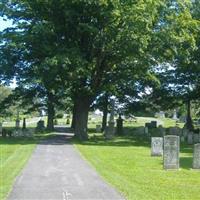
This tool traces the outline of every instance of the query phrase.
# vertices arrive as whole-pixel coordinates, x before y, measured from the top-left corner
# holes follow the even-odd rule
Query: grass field
[[[4,199],[11,188],[12,185],[15,178],[19,173],[24,166],[31,154],[36,144],[36,141],[32,139],[24,139],[20,138],[16,139],[12,138],[13,139],[7,138],[0,138],[0,200]]]
[[[200,199],[200,171],[191,170],[192,164],[192,147],[185,144],[181,144],[180,163],[180,170],[176,171],[167,171],[163,170],[162,157],[150,157],[150,141],[146,138],[135,136],[133,128],[128,128],[124,131],[131,133],[124,137],[118,137],[111,141],[105,141],[102,136],[96,134],[91,137],[89,141],[81,143],[76,143],[76,146],[79,150],[85,159],[89,161],[104,179],[111,184],[117,189],[122,192],[127,199],[132,200],[147,199],[145,200],[154,199],[158,200],[162,199],[175,200],[189,199],[196,200]]]
[[[54,134],[52,133],[41,133],[43,134],[38,134],[33,138],[4,138],[0,137],[0,200],[4,200],[5,199],[13,184],[16,177],[21,171],[26,163],[30,157],[37,143],[41,140],[45,138],[50,137]]]

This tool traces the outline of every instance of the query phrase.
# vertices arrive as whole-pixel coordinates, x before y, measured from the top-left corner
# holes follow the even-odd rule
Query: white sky
[[[3,31],[4,29],[12,26],[12,22],[10,20],[4,21],[2,17],[0,17],[0,31]]]
[[[0,17],[0,31],[2,31],[7,28],[10,27],[12,27],[12,21],[8,20],[6,21],[2,19],[4,18]],[[10,86],[11,88],[15,88],[16,86],[16,80],[13,80],[13,82]]]

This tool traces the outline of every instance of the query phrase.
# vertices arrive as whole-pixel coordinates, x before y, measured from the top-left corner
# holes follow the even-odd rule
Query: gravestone
[[[181,128],[180,128],[176,126],[177,127],[170,127],[169,130],[169,135],[173,135],[180,136],[182,132]]]
[[[149,131],[148,127],[144,127],[144,132],[146,136],[149,136]]]
[[[158,128],[159,135],[160,134],[163,138],[166,134],[166,132],[165,127],[164,129],[162,125],[161,124]]]
[[[117,124],[116,133],[118,135],[123,135],[123,119],[121,118],[121,114],[120,114],[118,119],[116,120]]]
[[[174,110],[172,119],[177,120],[178,120],[177,114],[177,110],[175,108]]]
[[[144,135],[145,131],[145,127],[137,127],[135,131],[137,135]]]
[[[18,129],[20,128],[20,120],[18,119],[16,120],[16,124],[15,128]]]
[[[181,136],[181,142],[184,143],[185,142],[185,138],[182,134]]]
[[[193,169],[200,169],[200,143],[194,145],[193,160]]]
[[[101,125],[96,125],[96,132],[99,133],[101,132]]]
[[[189,132],[189,130],[185,128],[183,128],[182,130],[182,134],[186,139]]]
[[[163,154],[163,138],[161,137],[152,137],[151,140],[151,156],[162,156]]]
[[[0,136],[2,136],[3,128],[3,124],[1,122],[0,124]]]
[[[199,134],[194,133],[193,136],[193,140],[194,144],[199,143]]]
[[[112,139],[114,136],[115,132],[115,128],[114,115],[115,102],[113,98],[111,101],[111,111],[110,118],[108,124],[108,126],[105,131],[105,138],[108,139]]]
[[[164,137],[164,148],[163,165],[164,169],[179,169],[179,153],[180,147],[179,136],[171,135],[169,135]]]
[[[151,128],[157,128],[157,121],[151,121]]]
[[[42,131],[45,129],[44,121],[43,120],[39,120],[37,124],[37,130]]]
[[[26,118],[23,118],[23,129],[26,129]]]
[[[187,143],[190,145],[194,144],[193,143],[193,132],[189,132],[187,136]]]

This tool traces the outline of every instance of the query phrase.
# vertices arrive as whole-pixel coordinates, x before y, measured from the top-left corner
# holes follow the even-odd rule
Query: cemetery
[[[11,0],[1,0],[0,5],[0,200],[136,200],[164,200],[181,200],[185,199],[196,200],[200,199],[200,82],[200,0],[155,0],[151,1],[93,0],[25,0],[21,1]]]

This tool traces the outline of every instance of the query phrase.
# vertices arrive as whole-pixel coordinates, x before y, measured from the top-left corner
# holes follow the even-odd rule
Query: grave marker
[[[163,154],[163,138],[161,137],[152,137],[151,140],[151,156],[162,156]]]
[[[189,132],[187,136],[187,143],[190,145],[194,144],[193,143],[193,133],[191,132]]]
[[[164,137],[164,152],[163,161],[164,169],[168,170],[169,169],[179,169],[179,153],[180,147],[179,136],[171,135],[169,135]]]
[[[99,133],[101,132],[101,125],[96,125],[96,132]]]
[[[193,160],[193,169],[200,169],[200,143],[194,145]]]

